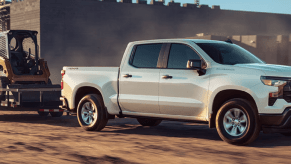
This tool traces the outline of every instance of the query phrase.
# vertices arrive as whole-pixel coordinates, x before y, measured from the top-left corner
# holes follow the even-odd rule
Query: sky
[[[263,12],[274,13],[287,14],[291,14],[291,0],[200,0],[200,4],[206,4],[210,6],[215,5],[219,5],[221,9],[226,10],[237,10],[246,11]],[[186,3],[194,3],[194,0],[173,0],[176,2],[180,2],[181,4]],[[169,0],[164,1],[167,2],[164,4],[168,4]],[[148,0],[148,4],[149,2],[151,0]]]

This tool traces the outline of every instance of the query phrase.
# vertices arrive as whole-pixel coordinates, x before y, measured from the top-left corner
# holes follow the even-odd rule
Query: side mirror
[[[187,68],[197,70],[201,70],[202,68],[202,60],[198,59],[191,59],[189,60],[188,60],[187,64]]]
[[[192,59],[188,60],[187,64],[187,68],[190,69],[197,70],[197,71],[199,74],[199,76],[207,74],[206,73],[206,68],[205,70],[206,66],[204,62],[203,64],[203,61],[200,59]]]

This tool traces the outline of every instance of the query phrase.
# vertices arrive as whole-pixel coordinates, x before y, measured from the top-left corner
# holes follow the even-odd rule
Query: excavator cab
[[[36,38],[37,32],[27,31],[21,31],[16,32],[11,30],[9,34],[8,32],[8,44],[10,51],[9,55],[10,61],[11,66],[14,74],[19,75],[31,75],[42,74],[42,73],[38,68],[38,53],[37,40]]]
[[[11,30],[4,32],[0,33],[0,72],[1,70],[0,76],[4,76],[8,78],[11,84],[27,84],[25,83],[32,84],[48,84],[52,82],[49,79],[50,74],[49,70],[47,66],[47,62],[42,59],[39,59],[37,39],[37,31],[21,30]]]

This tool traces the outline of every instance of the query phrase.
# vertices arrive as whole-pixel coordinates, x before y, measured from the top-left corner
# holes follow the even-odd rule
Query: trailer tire
[[[61,117],[63,114],[63,112],[50,112],[51,116],[54,117]]]
[[[0,86],[1,88],[5,88],[5,90],[7,86],[10,82],[8,78],[6,77],[0,77]],[[3,92],[0,92],[0,100],[5,100],[5,95],[6,95],[5,91],[1,91]]]
[[[44,117],[48,116],[49,114],[49,112],[42,112],[38,111],[39,116]]]
[[[100,131],[105,127],[108,121],[108,119],[106,116],[106,112],[102,97],[99,95],[93,94],[89,94],[85,96],[80,100],[80,101],[77,108],[77,115],[78,121],[81,127],[85,129],[87,131],[94,131],[92,130]]]

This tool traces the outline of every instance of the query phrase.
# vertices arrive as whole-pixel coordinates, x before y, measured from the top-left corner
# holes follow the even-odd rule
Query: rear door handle
[[[128,74],[124,74],[123,77],[128,78],[128,77],[132,77],[132,75]]]
[[[167,75],[163,75],[162,78],[165,79],[172,79],[172,76]]]

